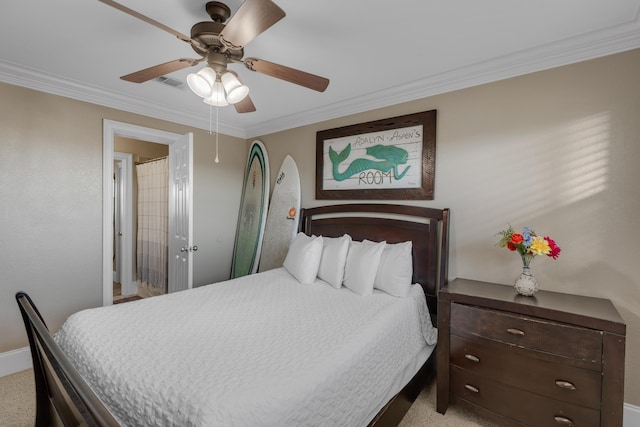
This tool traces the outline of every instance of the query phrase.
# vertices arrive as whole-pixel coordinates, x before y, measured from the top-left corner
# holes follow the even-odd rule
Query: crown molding
[[[247,138],[264,135],[292,128],[386,107],[475,86],[610,55],[638,48],[640,47],[640,25],[636,14],[635,19],[623,25],[604,31],[596,31],[523,51],[517,52],[441,73],[420,80],[379,91],[374,94],[358,97],[285,117],[278,120],[257,124],[246,129]]]
[[[16,65],[0,59],[0,81],[10,84],[99,105],[183,125],[203,129],[208,129],[209,123],[208,115],[194,116],[178,110],[151,103],[139,98],[109,91],[77,81],[65,78],[38,70]],[[231,126],[220,123],[219,128],[220,133],[244,139],[246,138],[244,129]]]
[[[492,82],[622,52],[640,47],[640,27],[637,12],[634,19],[615,27],[591,32],[534,48],[509,54],[430,76],[420,80],[357,97],[242,128],[220,123],[219,133],[246,139],[385,107]],[[142,99],[123,94],[106,91],[100,88],[40,71],[22,67],[0,60],[0,81],[57,95],[201,129],[209,129],[209,116],[204,114],[195,115],[150,103]]]

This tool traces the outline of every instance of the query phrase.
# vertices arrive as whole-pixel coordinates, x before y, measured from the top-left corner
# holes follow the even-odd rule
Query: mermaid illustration
[[[329,146],[329,156],[332,163],[332,170],[333,176],[336,181],[343,181],[365,170],[374,169],[385,173],[392,169],[396,180],[402,179],[411,166],[407,166],[401,173],[398,173],[398,166],[407,163],[408,159],[408,152],[401,148],[394,146],[377,145],[366,148],[366,154],[381,160],[377,161],[364,158],[354,159],[344,172],[339,172],[339,165],[349,157],[351,149],[350,143],[339,153]]]

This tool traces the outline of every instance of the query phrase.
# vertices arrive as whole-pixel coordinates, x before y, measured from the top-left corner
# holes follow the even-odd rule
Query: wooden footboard
[[[35,426],[40,427],[61,425],[68,426],[119,426],[119,424],[81,377],[62,352],[51,335],[41,315],[29,296],[23,292],[17,292],[16,299],[24,321],[32,356],[36,390],[36,415]]]

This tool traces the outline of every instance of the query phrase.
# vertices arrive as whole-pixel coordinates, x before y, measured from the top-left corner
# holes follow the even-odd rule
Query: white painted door
[[[192,191],[192,172],[190,168],[192,155],[193,135],[189,133],[184,135],[178,140],[170,144],[169,167],[169,254],[168,258],[169,262],[168,271],[169,277],[168,292],[174,292],[187,289],[192,287],[193,267],[193,257],[197,249],[192,240],[192,208],[193,204]]]

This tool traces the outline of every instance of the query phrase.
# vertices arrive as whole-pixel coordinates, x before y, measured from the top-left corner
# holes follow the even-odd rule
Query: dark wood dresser
[[[508,426],[589,426],[622,427],[624,381],[625,323],[609,300],[539,290],[534,297],[521,296],[510,286],[463,279],[456,279],[440,291],[438,306],[437,385],[437,411],[444,414],[450,403],[458,404],[498,424]]]

